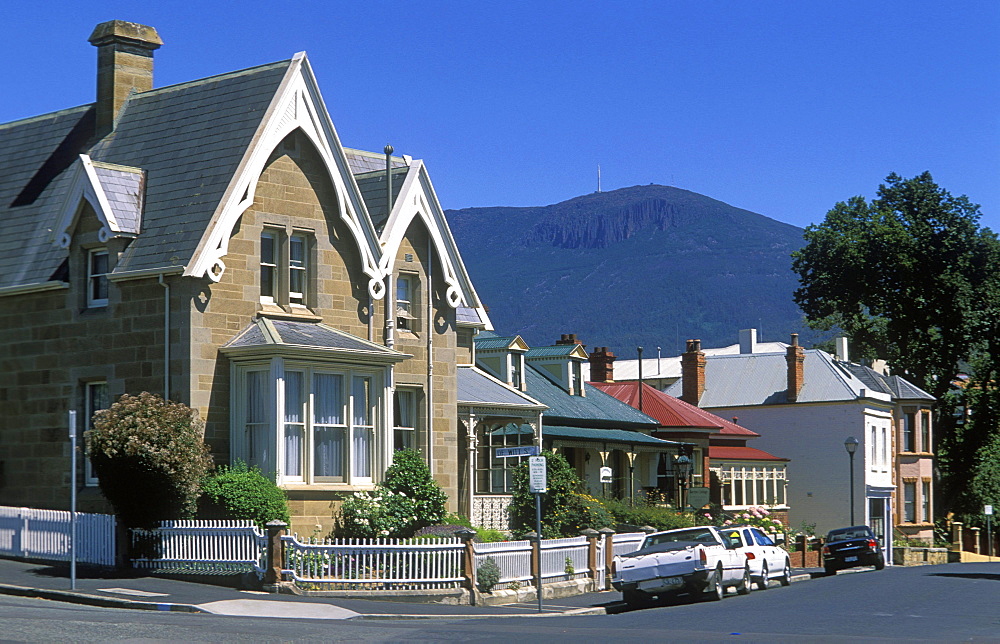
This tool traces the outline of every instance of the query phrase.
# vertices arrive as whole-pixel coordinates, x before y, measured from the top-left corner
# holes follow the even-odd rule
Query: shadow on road
[[[931,576],[947,577],[971,579],[982,579],[987,580],[1000,581],[1000,574],[976,573],[930,573]]]

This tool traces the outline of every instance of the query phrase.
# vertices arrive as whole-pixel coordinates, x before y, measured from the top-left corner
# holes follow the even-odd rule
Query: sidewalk
[[[119,571],[80,565],[77,569],[76,590],[70,590],[69,565],[65,563],[32,563],[0,558],[0,593],[105,607],[151,610],[209,613],[225,615],[288,618],[337,619],[366,619],[477,618],[539,615],[536,603],[485,607],[355,599],[310,597],[236,590],[228,587],[184,581],[151,575],[142,571]],[[620,593],[604,592],[543,601],[543,615],[604,614],[606,605],[618,602]]]

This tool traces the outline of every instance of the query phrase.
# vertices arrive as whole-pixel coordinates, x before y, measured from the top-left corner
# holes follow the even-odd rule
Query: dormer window
[[[510,355],[510,385],[521,390],[522,387],[523,375],[523,355],[515,352]]]
[[[108,282],[107,275],[109,271],[109,255],[106,249],[89,250],[87,265],[87,304],[88,308],[106,307],[108,303]]]

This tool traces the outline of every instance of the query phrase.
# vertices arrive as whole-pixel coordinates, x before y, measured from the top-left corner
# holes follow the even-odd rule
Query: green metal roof
[[[579,345],[573,344],[571,345],[558,345],[539,347],[534,347],[528,350],[525,355],[526,358],[547,357],[565,357],[570,355]]]
[[[517,336],[506,336],[504,337],[492,335],[485,337],[481,337],[482,333],[474,339],[477,350],[497,350],[508,349],[513,343]]]
[[[584,428],[568,426],[546,426],[543,422],[542,439],[549,438],[576,439],[594,443],[611,443],[635,445],[653,445],[665,447],[672,447],[683,443],[664,440],[634,431],[615,429],[604,429]]]

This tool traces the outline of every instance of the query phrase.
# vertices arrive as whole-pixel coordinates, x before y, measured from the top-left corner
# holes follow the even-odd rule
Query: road
[[[636,611],[626,611],[615,593],[606,594],[610,615],[567,617],[515,617],[463,620],[339,621],[255,618],[101,609],[6,596],[0,597],[0,641],[101,641],[125,639],[136,641],[371,641],[375,642],[430,641],[606,642],[627,640],[648,642],[741,641],[763,642],[872,641],[1000,641],[1000,614],[996,609],[996,597],[1000,589],[1000,563],[986,564],[956,564],[844,574],[751,593],[745,597],[730,596],[717,603],[682,603]]]

